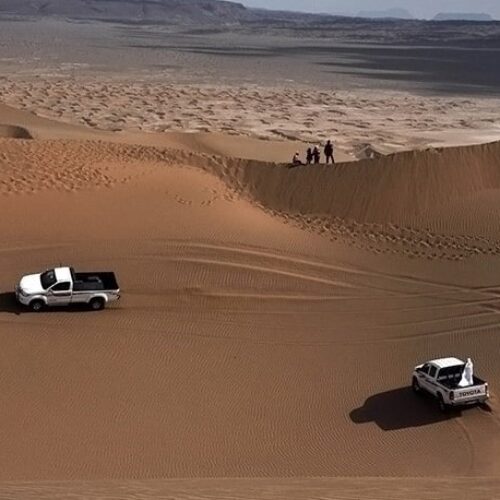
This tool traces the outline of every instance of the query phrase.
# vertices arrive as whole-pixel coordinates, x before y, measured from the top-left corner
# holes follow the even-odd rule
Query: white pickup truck
[[[16,287],[15,291],[17,300],[37,313],[46,307],[59,306],[68,306],[72,304],[86,304],[93,310],[103,309],[107,303],[118,300],[120,296],[120,291],[114,272],[106,272],[75,273],[72,267],[59,267],[42,273],[24,276]]]
[[[450,407],[476,404],[486,402],[489,398],[489,393],[488,384],[484,381],[473,375],[469,384],[463,385],[462,383],[466,362],[454,357],[448,357],[429,361],[415,367],[412,378],[412,389],[417,393],[424,391],[436,398],[439,404],[440,410],[444,412]]]

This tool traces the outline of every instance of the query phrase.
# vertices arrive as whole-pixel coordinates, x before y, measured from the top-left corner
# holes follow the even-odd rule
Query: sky
[[[312,12],[355,14],[361,10],[383,10],[389,8],[405,8],[415,16],[421,18],[427,18],[432,17],[439,12],[466,12],[487,13],[500,20],[500,0],[241,0],[244,4],[250,7],[255,7]]]

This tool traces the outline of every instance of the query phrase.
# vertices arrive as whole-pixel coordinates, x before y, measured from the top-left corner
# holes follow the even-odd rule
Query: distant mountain
[[[0,0],[0,14],[26,15],[33,16],[60,16],[72,19],[107,20],[138,22],[197,23],[227,23],[251,20],[255,15],[241,4],[227,1],[213,0]]]
[[[52,16],[78,20],[114,21],[132,23],[163,23],[177,25],[219,25],[253,23],[261,23],[265,25],[279,24],[302,25],[346,22],[347,16],[327,14],[311,14],[299,12],[279,11],[246,8],[243,4],[224,0],[0,0],[0,15],[40,17]],[[373,20],[375,24],[385,20],[410,20],[414,18],[410,12],[400,7],[386,10],[362,11],[355,17]],[[487,14],[477,13],[441,13],[434,17],[434,21],[493,21],[492,17]]]
[[[399,8],[394,8],[390,9],[373,11],[360,11],[357,16],[358,17],[374,19],[414,19],[413,15],[405,9]]]
[[[450,13],[444,12],[436,15],[433,19],[435,21],[473,21],[486,22],[495,20],[488,14],[484,13]]]

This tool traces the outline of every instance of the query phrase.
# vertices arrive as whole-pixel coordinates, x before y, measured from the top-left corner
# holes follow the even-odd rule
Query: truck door
[[[70,304],[71,300],[71,282],[61,282],[54,285],[49,291],[47,299],[49,306],[65,306]]]
[[[427,390],[433,394],[436,394],[437,390],[436,380],[436,376],[438,372],[438,370],[436,366],[430,365],[429,372],[426,378]]]
[[[425,364],[419,372],[419,378],[418,376],[419,385],[424,389],[428,391],[432,391],[432,387],[429,378],[429,372],[431,368],[431,365],[427,364]]]

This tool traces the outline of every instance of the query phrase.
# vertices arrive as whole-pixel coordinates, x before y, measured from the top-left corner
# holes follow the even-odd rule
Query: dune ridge
[[[500,186],[500,142],[485,145],[432,149],[424,151],[403,152],[372,160],[364,160],[334,166],[312,166],[290,170],[285,167],[271,168],[269,164],[262,164],[234,161],[228,167],[233,180],[266,206],[283,212],[348,217],[360,222],[399,221],[401,217],[416,216],[425,211],[435,209],[455,199]]]
[[[4,146],[2,175],[6,176],[21,170],[31,169],[29,180],[34,187],[47,176],[50,169],[58,172],[62,188],[67,178],[63,169],[84,172],[86,168],[101,167],[112,160],[157,162],[169,164],[184,164],[196,166],[218,176],[239,192],[265,207],[281,213],[349,218],[361,223],[399,222],[439,208],[455,200],[500,187],[500,142],[481,145],[397,153],[376,159],[330,165],[314,165],[291,168],[289,164],[284,165],[167,148],[102,141],[47,140],[36,142],[12,143],[10,139],[0,139]],[[90,185],[100,186],[94,179]],[[50,186],[57,187],[58,182],[51,182]],[[29,135],[28,130],[19,128]],[[4,181],[7,188],[10,182]]]
[[[37,142],[11,143],[12,139],[3,139],[4,151],[1,161],[4,165],[0,174],[0,192],[9,194],[30,193],[53,189],[70,192],[83,189],[109,188],[147,174],[152,165],[165,166],[186,165],[199,168],[221,179],[233,193],[286,221],[334,240],[338,239],[360,248],[378,253],[394,253],[413,257],[459,260],[476,255],[500,255],[500,242],[494,237],[486,237],[481,234],[463,234],[456,229],[446,232],[439,231],[446,215],[440,215],[449,206],[470,198],[470,204],[478,203],[478,197],[500,187],[500,143],[399,153],[380,158],[330,166],[304,166],[293,169],[289,166],[161,147],[97,141],[48,140]],[[434,213],[432,220],[421,216]],[[145,163],[150,164],[149,170],[140,166]],[[461,213],[460,221],[467,215]]]
[[[215,171],[237,191],[273,213],[278,214],[304,228],[329,237],[333,240],[339,238],[361,248],[380,253],[395,253],[414,258],[444,259],[459,260],[476,255],[500,255],[500,244],[497,237],[485,237],[480,230],[473,234],[463,234],[463,221],[471,207],[483,204],[493,215],[498,208],[497,201],[491,204],[483,202],[480,196],[500,188],[500,142],[489,144],[398,153],[372,160],[363,160],[331,166],[314,166],[294,168],[233,159],[215,167]],[[442,233],[447,207],[469,199],[451,219],[447,221],[448,231]]]

